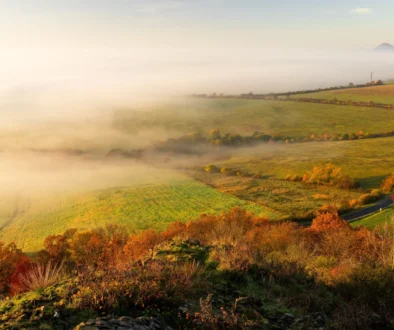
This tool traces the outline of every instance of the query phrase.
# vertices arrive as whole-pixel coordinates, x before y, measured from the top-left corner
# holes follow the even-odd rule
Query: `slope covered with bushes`
[[[5,297],[0,303],[0,328],[8,329],[13,327],[24,328],[45,326],[66,329],[92,317],[113,314],[135,317],[160,315],[174,328],[201,329],[223,328],[244,329],[254,327],[258,329],[316,329],[324,327],[335,329],[390,329],[394,324],[394,226],[372,231],[362,228],[353,229],[339,217],[335,210],[327,209],[319,213],[309,228],[286,222],[274,223],[238,209],[219,215],[203,215],[196,221],[187,223],[175,222],[165,231],[160,233],[152,230],[129,235],[123,227],[113,226],[82,232],[71,230],[62,235],[48,237],[34,260],[21,256],[20,250],[7,248],[0,251],[0,260],[9,260],[8,273],[2,273],[3,297],[15,295],[10,299]]]

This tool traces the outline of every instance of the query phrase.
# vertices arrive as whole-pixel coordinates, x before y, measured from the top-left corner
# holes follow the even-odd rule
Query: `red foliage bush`
[[[9,287],[12,276],[17,269],[19,265],[25,264],[28,260],[27,256],[24,255],[21,250],[16,247],[15,243],[11,243],[6,245],[0,241],[0,293],[6,291]]]
[[[70,251],[73,261],[80,265],[86,265],[95,267],[102,265],[112,265],[116,264],[122,253],[124,245],[126,244],[128,237],[127,229],[123,227],[115,225],[109,225],[103,228],[100,228],[85,232],[75,234],[70,241]]]
[[[21,280],[21,277],[25,275],[31,270],[33,265],[31,261],[27,258],[26,258],[18,264],[15,271],[11,277],[10,280],[10,291],[11,295],[19,294],[20,293],[24,291],[24,286]]]

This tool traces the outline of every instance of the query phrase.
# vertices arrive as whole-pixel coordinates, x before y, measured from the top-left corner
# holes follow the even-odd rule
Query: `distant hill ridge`
[[[376,46],[375,50],[382,51],[394,51],[394,46],[388,43],[384,43],[380,44],[377,48]]]

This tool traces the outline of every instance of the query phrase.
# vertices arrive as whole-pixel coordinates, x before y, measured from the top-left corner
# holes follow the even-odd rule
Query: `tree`
[[[45,250],[39,252],[40,259],[47,261],[52,260],[56,262],[60,262],[70,256],[69,247],[69,241],[66,236],[62,235],[51,235],[46,238],[44,242],[44,246]]]
[[[218,128],[215,128],[211,129],[209,134],[210,136],[210,140],[213,141],[218,140],[216,139],[221,139],[221,137],[220,130]]]
[[[216,139],[214,142],[216,146],[220,146],[224,144],[223,143],[221,139]]]

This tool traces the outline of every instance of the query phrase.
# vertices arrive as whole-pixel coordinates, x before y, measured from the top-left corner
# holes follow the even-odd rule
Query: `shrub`
[[[161,234],[164,240],[166,240],[178,238],[184,241],[187,237],[187,226],[186,224],[179,221],[175,222],[171,223],[165,231]]]
[[[381,186],[381,188],[385,193],[389,193],[393,191],[394,185],[394,172],[393,174],[387,177],[383,182]]]
[[[6,290],[9,283],[13,274],[16,270],[18,266],[25,263],[29,260],[15,244],[11,243],[5,246],[4,243],[0,242],[0,294]]]
[[[219,171],[218,170],[216,166],[211,164],[206,166],[205,165],[205,169],[204,167],[205,172],[212,173]]]
[[[341,284],[337,287],[343,294],[352,297],[361,303],[368,305],[376,313],[378,313],[389,319],[394,316],[394,311],[392,307],[394,304],[394,269],[390,267],[375,267],[364,265],[357,268],[350,276],[349,281]]]
[[[309,229],[314,231],[321,232],[331,230],[337,230],[345,228],[350,229],[350,225],[345,221],[339,217],[338,212],[333,208],[322,208],[318,213],[317,217],[313,220],[312,224]]]
[[[345,189],[349,189],[354,188],[358,186],[356,182],[347,176],[342,173],[342,169],[330,163],[328,163],[322,166],[314,166],[312,170],[306,173],[303,177],[302,181],[306,183],[312,183],[317,184],[334,186]]]
[[[110,227],[49,238],[46,245],[47,255],[60,256],[66,251],[66,260],[74,258],[77,265],[75,272],[77,279],[69,279],[62,297],[62,305],[71,302],[71,307],[109,314],[124,310],[133,313],[150,315],[158,313],[169,317],[178,326],[177,316],[192,318],[179,321],[201,328],[220,325],[224,328],[238,328],[253,327],[253,321],[261,325],[263,318],[276,320],[274,326],[284,327],[283,314],[294,308],[294,314],[308,315],[309,320],[302,323],[303,328],[310,328],[315,326],[313,313],[318,311],[330,317],[334,314],[334,326],[351,328],[357,311],[349,307],[360,306],[369,317],[363,316],[356,325],[382,329],[394,318],[392,307],[394,303],[394,224],[388,224],[383,228],[372,231],[362,227],[354,229],[341,219],[334,207],[328,205],[321,208],[309,228],[290,222],[272,222],[236,208],[219,215],[202,215],[195,221],[187,223],[177,222],[172,224],[162,233],[150,230],[128,236],[121,227]],[[65,272],[63,265],[52,261],[45,263],[33,262],[16,259],[16,269],[11,277],[14,293],[30,290],[40,290],[59,282]],[[239,308],[226,308],[236,297],[245,296],[254,296],[243,302]],[[198,311],[198,298],[206,296],[208,292],[218,295],[218,299],[205,299]],[[5,249],[0,256],[18,255],[20,251],[12,244],[10,251]],[[383,321],[379,325],[367,321],[370,317]],[[39,294],[51,296],[57,287]],[[42,304],[41,300],[34,300],[34,309]],[[24,315],[32,316],[23,304]],[[280,309],[273,305],[273,301],[280,302]],[[378,191],[371,191],[371,195],[378,195]],[[350,315],[339,310],[343,307]],[[69,242],[63,245],[52,242]],[[0,311],[7,310],[0,304]],[[329,328],[332,324],[328,323],[323,325]]]
[[[227,308],[221,305],[220,309],[213,308],[212,299],[212,294],[210,294],[204,299],[200,297],[199,311],[191,315],[187,315],[187,318],[192,320],[194,324],[203,329],[232,329],[259,328],[260,325],[264,323],[264,318],[257,312],[253,310],[248,314],[253,315],[253,320],[249,319],[245,314],[245,307],[242,306],[242,309],[238,308],[238,304],[249,299],[246,297],[237,297],[231,307]]]
[[[26,260],[18,264],[17,267],[10,280],[10,291],[11,295],[19,294],[20,293],[26,290],[26,289],[22,282],[20,277],[25,274],[29,271],[31,270],[33,264],[32,264],[31,260],[27,259]]]
[[[242,241],[246,233],[257,224],[261,224],[267,221],[266,219],[260,218],[253,215],[249,212],[236,208],[235,208],[218,216],[211,215],[209,216],[202,216],[198,222],[192,222],[188,224],[188,234],[189,238],[197,240],[204,244],[229,245],[235,245]]]
[[[363,204],[358,200],[354,199],[353,199],[349,201],[349,207],[351,208],[355,208]]]
[[[70,257],[71,254],[69,250],[70,246],[69,237],[62,235],[51,235],[46,238],[44,242],[44,250],[41,250],[38,254],[38,260],[45,263],[49,261],[60,262]]]
[[[253,174],[252,178],[255,179],[261,179],[262,177],[262,175],[258,172],[257,172]]]
[[[303,177],[302,179],[302,176],[295,174],[293,175],[291,175],[288,179],[288,181],[294,182],[298,182],[302,181]]]
[[[124,248],[124,253],[126,257],[132,261],[135,261],[146,256],[147,253],[163,241],[163,237],[157,232],[153,230],[147,230],[138,234],[132,234],[129,238]]]
[[[99,267],[103,265],[114,265],[121,256],[124,246],[128,239],[128,229],[121,226],[115,225],[108,225],[105,227],[75,234],[70,242],[70,250],[72,259],[79,265],[93,267]]]
[[[358,202],[362,205],[369,204],[374,202],[378,200],[379,200],[380,196],[375,195],[371,194],[363,194],[358,198]]]

